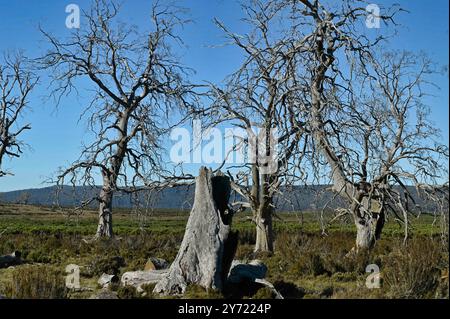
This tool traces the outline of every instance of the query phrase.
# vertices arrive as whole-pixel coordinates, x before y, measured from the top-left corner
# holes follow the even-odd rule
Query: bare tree
[[[30,124],[19,125],[21,117],[29,102],[29,95],[38,82],[38,79],[31,70],[24,56],[20,54],[12,55],[5,54],[2,62],[0,65],[0,92],[1,96],[0,105],[0,177],[11,174],[3,170],[2,165],[5,156],[16,158],[22,154],[23,150],[23,143],[19,140],[19,136],[26,130],[32,129]]]
[[[177,7],[154,4],[150,13],[151,23],[142,33],[137,28],[118,21],[118,6],[108,1],[96,0],[89,12],[84,12],[84,25],[64,41],[42,31],[51,46],[48,52],[39,60],[43,67],[51,71],[54,88],[52,94],[59,99],[65,94],[77,89],[78,79],[88,79],[94,91],[91,101],[83,111],[82,116],[87,116],[89,129],[94,133],[93,142],[83,146],[80,158],[71,166],[60,173],[57,180],[58,184],[63,185],[68,179],[74,185],[95,185],[96,172],[100,172],[103,185],[99,195],[85,201],[82,205],[87,205],[95,201],[99,201],[99,220],[96,237],[112,237],[112,205],[114,192],[119,191],[129,192],[134,191],[156,177],[164,169],[161,142],[162,138],[172,124],[171,118],[176,118],[176,110],[188,109],[192,106],[193,88],[185,79],[190,70],[178,61],[171,47],[182,43],[182,39],[176,34],[177,28],[189,21],[182,18],[185,11]]]
[[[243,164],[237,164],[231,167],[237,171],[232,181],[233,189],[247,201],[240,204],[251,209],[256,227],[256,237],[255,252],[273,252],[273,239],[272,218],[275,208],[274,195],[282,196],[280,185],[294,183],[294,180],[301,178],[301,173],[297,170],[303,156],[302,141],[305,131],[304,127],[300,125],[302,113],[294,109],[294,94],[302,88],[295,79],[296,61],[290,51],[295,50],[289,34],[289,24],[285,20],[287,5],[279,1],[263,1],[255,0],[241,5],[245,15],[244,20],[252,30],[246,35],[233,34],[223,23],[216,20],[216,24],[226,35],[227,39],[243,53],[244,59],[239,69],[226,79],[226,84],[223,89],[213,85],[213,94],[215,101],[212,108],[215,122],[225,121],[243,132],[243,137],[237,135],[233,150],[245,153],[244,148],[250,153]],[[278,26],[284,23],[283,29],[279,30]]]
[[[380,236],[386,215],[389,211],[400,221],[404,223],[405,241],[408,236],[408,213],[419,213],[427,207],[419,202],[420,197],[425,203],[431,199],[428,195],[445,192],[446,186],[441,184],[448,184],[448,147],[440,143],[440,133],[428,119],[429,111],[423,100],[431,84],[427,80],[428,75],[432,73],[432,63],[427,57],[406,52],[393,52],[374,58],[371,64],[372,76],[361,70],[360,81],[355,82],[369,85],[370,89],[352,87],[353,91],[348,108],[343,110],[340,120],[342,131],[337,135],[340,142],[340,157],[346,170],[348,178],[358,183],[364,213],[359,212],[358,218],[362,218],[364,223],[358,222],[358,236],[356,248],[370,248]]]
[[[425,75],[429,72],[429,62],[409,54],[391,55],[377,58],[375,53],[378,45],[386,38],[380,37],[373,39],[362,32],[367,13],[358,1],[346,1],[341,7],[325,9],[319,1],[302,0],[297,12],[299,25],[309,25],[311,29],[310,39],[302,52],[303,60],[308,61],[300,71],[308,88],[306,95],[303,90],[299,96],[300,104],[309,110],[309,123],[318,161],[324,159],[329,169],[334,191],[348,200],[350,205],[349,211],[354,220],[357,229],[356,250],[370,249],[381,234],[387,212],[391,211],[407,224],[407,216],[411,209],[407,204],[415,201],[407,185],[415,185],[418,189],[423,185],[434,185],[440,179],[447,178],[443,165],[448,158],[447,148],[433,141],[438,132],[429,124],[421,98],[424,94],[421,90]],[[393,16],[402,9],[391,7],[390,13],[377,17],[386,22],[393,22]]]

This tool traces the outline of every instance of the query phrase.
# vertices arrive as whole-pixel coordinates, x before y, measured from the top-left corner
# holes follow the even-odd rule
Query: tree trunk
[[[261,189],[259,205],[256,211],[255,219],[256,225],[256,241],[255,245],[254,252],[273,252],[273,240],[272,217],[273,210],[272,203],[272,196],[270,192],[269,187],[273,181],[272,176],[267,174],[261,175],[261,179],[263,183]]]
[[[374,246],[375,242],[375,227],[376,221],[372,218],[359,218],[359,217],[355,219],[355,223],[357,232],[356,239],[356,252],[360,252],[370,250]]]
[[[355,213],[355,223],[357,232],[356,239],[355,247],[357,253],[369,250],[373,248],[377,240],[380,238],[385,219],[383,210],[379,213],[366,213],[361,216]]]
[[[115,235],[113,234],[112,221],[112,209],[113,191],[107,187],[103,187],[100,193],[99,197],[100,201],[99,208],[99,218],[97,230],[95,238],[100,238],[102,237],[111,238]]]
[[[117,145],[117,149],[111,157],[109,170],[102,170],[103,186],[99,196],[99,219],[98,226],[95,238],[99,238],[103,237],[110,238],[114,237],[112,223],[112,205],[114,189],[117,187],[117,181],[122,164],[125,157],[128,142],[127,137],[129,112],[123,112],[120,118],[118,126],[119,142]]]
[[[258,210],[256,216],[256,241],[255,245],[254,252],[273,252],[273,240],[272,217],[272,208],[268,207],[261,206]]]
[[[222,290],[234,255],[237,243],[236,237],[230,231],[232,214],[228,209],[228,202],[231,190],[229,178],[222,176],[212,176],[212,172],[202,166],[196,181],[194,204],[190,214],[183,240],[178,253],[167,274],[155,287],[154,292],[165,294],[183,294],[188,284],[196,284],[207,289],[213,289]]]

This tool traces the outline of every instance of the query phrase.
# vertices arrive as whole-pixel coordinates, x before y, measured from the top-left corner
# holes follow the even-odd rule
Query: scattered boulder
[[[9,268],[7,267],[18,265],[22,263],[21,254],[19,251],[16,251],[9,255],[1,256],[0,257],[0,268]]]
[[[121,282],[122,286],[132,286],[136,288],[139,292],[142,286],[148,284],[155,284],[159,282],[166,274],[167,276],[168,270],[166,269],[162,269],[158,270],[140,271],[135,271],[127,272],[122,275]]]
[[[103,274],[102,274],[98,281],[98,284],[103,288],[108,288],[111,284],[118,283],[119,281],[119,277],[115,275],[110,275],[105,273]]]
[[[259,260],[253,260],[248,263],[243,262],[238,260],[233,260],[230,269],[228,277],[228,282],[232,284],[248,284],[248,282],[252,282],[268,288],[274,293],[276,299],[284,299],[283,297],[271,283],[264,279],[267,273],[267,266]]]
[[[238,260],[233,260],[230,269],[228,277],[228,281],[232,283],[238,283],[247,280],[255,281],[257,279],[264,279],[266,275],[267,271],[267,266],[263,264],[260,260],[253,260],[248,263],[243,262]]]
[[[147,262],[144,268],[144,271],[159,270],[163,269],[167,269],[170,265],[166,260],[159,258],[154,257],[150,257]]]

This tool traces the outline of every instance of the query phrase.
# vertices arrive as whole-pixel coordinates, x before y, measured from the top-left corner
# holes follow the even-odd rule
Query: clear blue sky
[[[5,160],[5,168],[10,170],[16,175],[0,178],[0,192],[12,190],[47,186],[44,181],[54,174],[58,167],[66,165],[78,158],[81,142],[85,135],[84,123],[77,123],[84,97],[78,99],[73,96],[64,99],[60,107],[56,110],[54,105],[42,99],[47,93],[45,81],[33,94],[30,101],[31,110],[27,111],[23,120],[32,123],[32,130],[23,134],[22,138],[31,146],[32,150],[26,150],[22,157],[11,162]],[[187,27],[183,33],[188,49],[184,51],[182,58],[184,63],[197,71],[192,81],[220,81],[239,65],[239,55],[235,49],[229,47],[211,48],[211,46],[223,43],[222,33],[212,24],[212,19],[216,17],[223,21],[234,31],[244,33],[243,27],[239,20],[242,15],[238,2],[233,0],[186,0],[179,3],[191,9],[190,15],[195,22]],[[46,0],[42,1],[26,0],[0,0],[0,52],[15,49],[24,49],[27,56],[37,57],[44,52],[46,45],[38,29],[39,24],[56,35],[63,36],[70,32],[65,26],[65,6],[74,3],[85,9],[89,8],[91,1],[81,0],[64,1],[60,0]],[[401,15],[397,21],[401,23],[396,41],[390,44],[390,48],[402,49],[426,52],[434,61],[443,66],[448,65],[449,55],[449,0],[425,1],[421,0],[397,1],[411,13]],[[434,81],[442,88],[438,91],[434,92],[435,96],[427,101],[432,108],[432,120],[442,131],[444,141],[448,146],[449,126],[449,74],[434,77]],[[150,0],[123,0],[123,17],[131,23],[137,25],[146,23],[151,2]],[[386,0],[372,2],[383,4],[395,2]]]

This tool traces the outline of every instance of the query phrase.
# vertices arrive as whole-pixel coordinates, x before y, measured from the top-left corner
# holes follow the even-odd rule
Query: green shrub
[[[118,275],[120,272],[120,268],[125,266],[125,262],[123,258],[119,256],[113,256],[115,257],[94,258],[90,263],[87,269],[88,269],[87,274],[98,276],[102,275],[104,273],[114,275]]]
[[[433,240],[413,239],[408,242],[406,246],[400,245],[390,254],[384,258],[382,272],[383,283],[387,290],[387,296],[395,298],[433,298],[439,285],[439,280],[441,273],[437,266],[441,260],[442,248],[440,244]]]
[[[42,263],[50,263],[52,262],[52,258],[49,254],[49,252],[44,250],[45,249],[34,249],[36,250],[32,250],[26,255],[26,259],[31,262]]]
[[[133,286],[122,286],[117,289],[117,295],[119,299],[136,299],[141,297],[139,293],[137,291]]]
[[[188,285],[184,294],[183,298],[192,299],[222,299],[223,295],[218,291],[210,289],[208,290],[198,285]]]
[[[261,287],[252,297],[252,299],[274,299],[276,295],[275,294],[270,288],[266,287]]]
[[[302,288],[295,285],[294,283],[282,281],[283,280],[279,280],[274,282],[274,286],[281,295],[286,299],[296,299],[303,298],[303,297],[306,293],[305,289]]]
[[[309,252],[302,255],[297,261],[293,268],[293,272],[298,276],[305,275],[305,274],[314,276],[318,276],[323,274],[327,274],[327,270],[325,269],[322,257],[318,254],[313,252]]]
[[[141,287],[143,291],[142,296],[147,299],[152,299],[158,296],[154,295],[153,291],[156,285],[157,284],[145,284]]]

